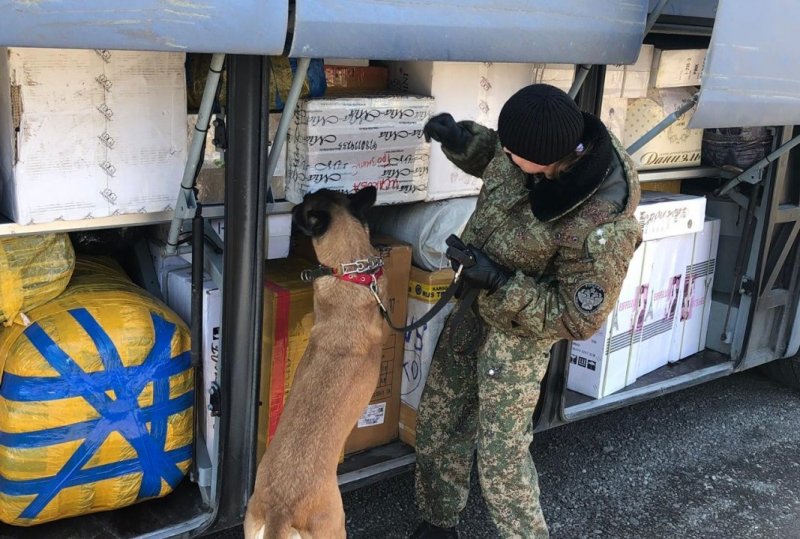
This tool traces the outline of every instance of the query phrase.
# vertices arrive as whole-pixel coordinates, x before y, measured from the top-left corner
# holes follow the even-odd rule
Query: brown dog
[[[246,539],[332,539],[345,537],[345,518],[336,474],[339,455],[349,434],[369,402],[378,382],[381,353],[386,327],[369,286],[346,280],[371,282],[375,274],[379,297],[385,302],[386,283],[381,271],[348,276],[328,275],[314,279],[314,321],[306,350],[300,362],[275,435],[258,467],[255,488],[248,505],[244,526]],[[375,203],[376,191],[372,186],[349,196],[329,190],[322,190],[306,196],[302,204],[294,208],[293,219],[299,229],[310,235],[320,264],[339,273],[354,261],[372,261],[372,272],[379,253],[370,244],[364,212]]]

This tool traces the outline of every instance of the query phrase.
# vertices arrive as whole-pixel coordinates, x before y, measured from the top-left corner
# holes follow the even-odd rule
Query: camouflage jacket
[[[456,153],[442,148],[449,159],[466,172],[482,178],[484,182],[475,211],[462,234],[463,241],[479,247],[495,261],[513,270],[514,274],[506,284],[492,294],[482,293],[478,300],[480,316],[488,324],[502,331],[551,343],[561,339],[583,340],[592,336],[604,322],[617,300],[630,259],[641,240],[640,228],[633,214],[641,197],[638,177],[631,161],[612,134],[611,162],[594,181],[595,187],[582,191],[578,185],[564,199],[553,202],[543,201],[545,218],[534,217],[534,197],[529,198],[529,179],[502,150],[496,132],[473,122],[460,122],[474,134],[464,153]]]

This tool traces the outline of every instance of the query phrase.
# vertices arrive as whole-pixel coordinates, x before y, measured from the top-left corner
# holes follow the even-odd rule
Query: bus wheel
[[[800,389],[800,356],[794,356],[792,357],[773,361],[762,366],[763,371],[772,379],[782,384],[793,388]]]

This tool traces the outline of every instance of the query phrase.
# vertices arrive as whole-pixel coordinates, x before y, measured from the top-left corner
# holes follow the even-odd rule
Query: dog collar
[[[324,276],[334,276],[346,281],[368,286],[380,277],[383,273],[383,260],[379,257],[370,257],[366,259],[355,260],[353,262],[341,264],[340,268],[333,268],[321,265],[317,268],[309,270],[305,270],[301,272],[301,279],[306,282],[310,282],[317,278]]]

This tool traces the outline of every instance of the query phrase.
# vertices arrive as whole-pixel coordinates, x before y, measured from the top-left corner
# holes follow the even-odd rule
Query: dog
[[[327,275],[313,279],[314,322],[305,352],[300,362],[275,435],[258,466],[254,492],[248,504],[244,525],[246,539],[333,539],[346,537],[344,509],[337,481],[337,467],[340,453],[349,434],[369,402],[378,382],[382,346],[388,329],[380,313],[377,300],[369,286],[344,280],[341,275]],[[365,213],[376,201],[376,188],[368,187],[350,195],[328,190],[321,190],[305,196],[304,201],[293,209],[293,220],[298,229],[309,236],[321,266],[338,272],[354,261],[381,261],[370,242]],[[354,274],[361,281],[375,282],[377,296],[386,304],[386,278],[379,272]]]

